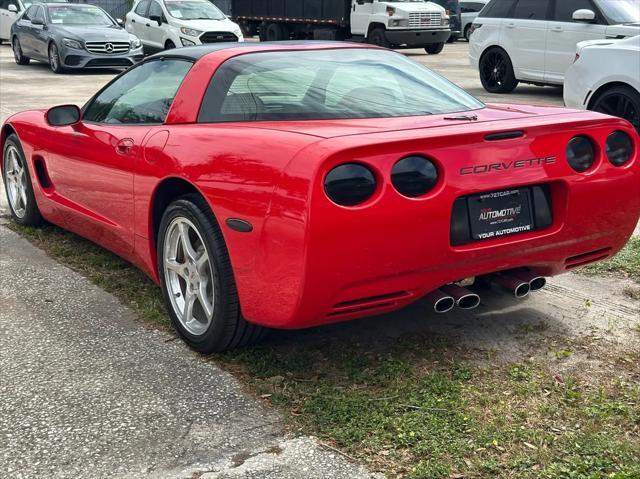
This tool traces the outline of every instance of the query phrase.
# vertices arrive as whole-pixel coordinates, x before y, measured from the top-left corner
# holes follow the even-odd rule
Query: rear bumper
[[[620,129],[633,133],[624,121],[589,114],[589,122],[543,124],[537,119],[501,126],[526,130],[524,139],[489,142],[483,140],[488,130],[470,124],[452,136],[438,129],[330,139],[322,142],[322,152],[335,151],[315,163],[311,150],[292,162],[283,176],[291,184],[278,186],[261,234],[260,245],[252,270],[236,276],[244,316],[250,321],[272,327],[294,329],[353,319],[397,310],[444,285],[470,277],[518,268],[528,268],[543,276],[555,276],[582,265],[614,255],[626,244],[640,218],[640,154],[637,146],[635,156],[625,167],[613,167],[603,155],[604,140],[612,131]],[[454,246],[450,238],[454,204],[461,196],[545,184],[550,193],[553,224],[543,229]],[[355,158],[371,167],[379,181],[379,190],[362,206],[347,208],[333,204],[323,192],[322,179],[332,167]],[[408,153],[432,157],[441,175],[440,183],[426,196],[416,199],[403,198],[389,183],[391,169],[397,160]],[[587,133],[598,146],[598,158],[589,173],[578,174],[569,167],[564,151],[572,136]],[[513,165],[515,161],[552,156],[555,160],[522,167]],[[470,165],[485,165],[510,164],[509,168],[478,168],[475,174],[466,174]],[[308,182],[304,178],[314,164],[318,165]]]
[[[394,45],[400,45],[408,47],[406,48],[417,47],[423,47],[431,44],[442,43],[447,41],[451,34],[451,30],[447,28],[448,29],[428,30],[386,30],[385,33],[387,40]]]

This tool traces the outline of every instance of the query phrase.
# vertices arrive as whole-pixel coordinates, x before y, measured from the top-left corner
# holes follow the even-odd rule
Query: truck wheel
[[[481,82],[486,91],[490,93],[510,93],[515,89],[518,84],[509,55],[502,49],[497,47],[493,47],[483,54],[480,60],[479,69]]]
[[[444,48],[445,43],[439,43],[435,44],[432,44],[425,47],[425,51],[429,54],[434,54],[432,55],[439,54]]]
[[[451,34],[449,38],[447,39],[447,43],[452,43],[456,42],[459,38],[459,35],[457,34]]]
[[[272,23],[267,26],[266,31],[266,37],[267,41],[277,41],[288,40],[288,31],[285,26],[277,23]]]
[[[257,28],[259,40],[263,42],[267,41],[266,32],[267,26],[265,23],[261,23]]]
[[[368,43],[386,48],[390,48],[390,44],[387,39],[385,34],[385,30],[381,27],[377,27],[372,30],[369,34],[367,40]]]

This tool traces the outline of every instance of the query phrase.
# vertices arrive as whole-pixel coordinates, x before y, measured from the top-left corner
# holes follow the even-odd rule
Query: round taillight
[[[423,157],[417,156],[410,156],[400,160],[393,166],[391,174],[391,180],[393,185],[398,192],[404,196],[413,198],[422,196],[429,192],[438,183],[438,172],[436,166],[429,160]]]
[[[355,206],[364,202],[373,196],[376,189],[376,181],[375,176],[369,168],[357,163],[346,163],[333,168],[326,176],[324,182],[324,187],[326,195],[335,203],[342,206]]]
[[[633,142],[630,136],[624,132],[620,131],[615,131],[609,135],[606,141],[606,152],[608,160],[615,166],[622,166],[628,162],[631,158],[633,153]]]
[[[595,159],[595,148],[592,141],[588,137],[582,136],[576,136],[569,141],[566,151],[567,159],[571,167],[576,171],[580,173],[587,171],[593,164]]]

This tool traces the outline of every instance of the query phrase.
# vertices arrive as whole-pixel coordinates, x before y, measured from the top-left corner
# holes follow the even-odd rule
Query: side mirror
[[[32,24],[35,25],[44,25],[44,20],[40,18],[33,18],[31,21]]]
[[[67,126],[79,123],[81,118],[81,112],[78,106],[74,105],[60,105],[62,106],[51,107],[46,113],[47,122],[52,126]]]
[[[117,18],[116,21],[118,25],[123,26],[124,26],[124,22],[122,18]]]
[[[590,22],[594,21],[596,17],[595,12],[589,9],[580,9],[573,12],[572,19],[578,22]]]
[[[149,18],[151,19],[149,20],[156,21],[159,27],[160,26],[162,25],[162,17],[157,15],[151,15]]]
[[[17,6],[13,4],[9,4],[8,7],[8,11],[15,13],[19,12]]]

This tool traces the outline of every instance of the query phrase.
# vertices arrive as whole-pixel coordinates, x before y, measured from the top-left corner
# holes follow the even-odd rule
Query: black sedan
[[[11,27],[11,39],[15,60],[20,65],[26,65],[32,59],[48,63],[56,74],[68,69],[97,68],[126,68],[140,61],[144,57],[141,42],[137,37],[126,32],[115,20],[99,7],[85,4],[51,3],[39,3],[31,5],[21,17]]]

